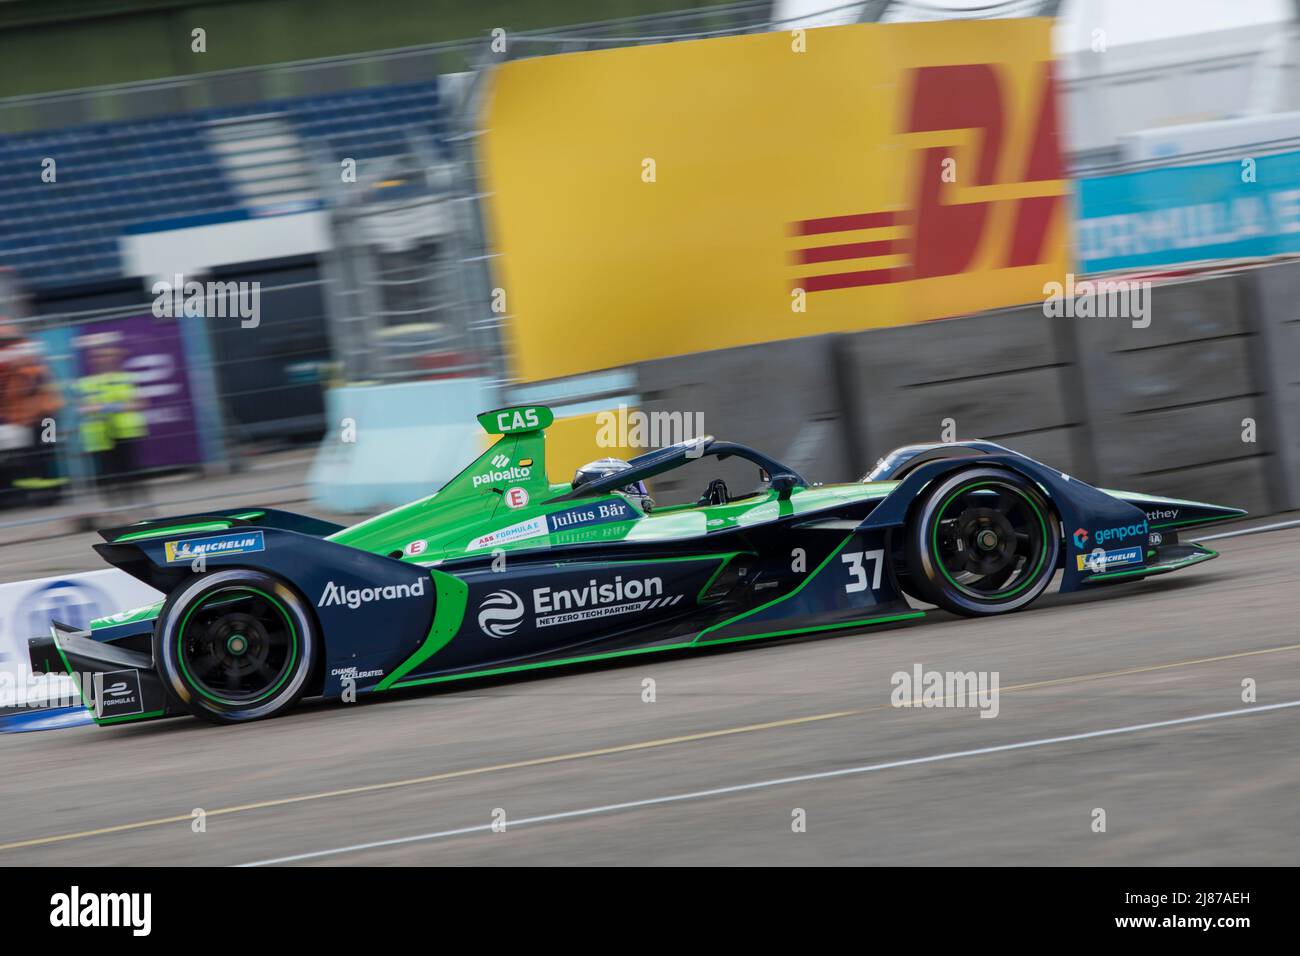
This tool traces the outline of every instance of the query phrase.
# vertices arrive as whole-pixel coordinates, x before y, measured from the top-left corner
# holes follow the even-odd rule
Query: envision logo
[[[345,605],[353,609],[359,608],[361,604],[384,600],[423,596],[425,579],[421,577],[413,583],[356,589],[341,587],[331,580],[327,585],[318,603],[318,607],[337,605]]]
[[[531,468],[515,466],[510,468],[487,472],[473,477],[471,486],[476,488],[483,484],[502,483],[509,483],[527,479],[531,473]],[[495,457],[491,463],[496,464]]]
[[[663,594],[662,580],[657,577],[624,581],[621,575],[616,575],[613,582],[600,584],[594,579],[589,580],[585,587],[567,589],[537,588],[533,593],[535,613],[541,614],[578,608],[610,604]]]
[[[489,594],[481,603],[478,618],[480,629],[489,637],[498,639],[510,636],[517,630],[522,622],[524,611],[523,601],[514,591],[501,590]]]
[[[151,931],[151,893],[82,893],[77,885],[73,885],[68,893],[56,893],[51,898],[50,925],[54,927],[129,927],[136,937],[149,936]]]

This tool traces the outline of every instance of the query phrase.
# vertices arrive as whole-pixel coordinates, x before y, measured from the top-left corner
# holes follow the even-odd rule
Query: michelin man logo
[[[516,631],[522,622],[524,614],[523,600],[513,591],[501,590],[490,594],[481,603],[478,618],[479,627],[487,636],[497,639],[508,637]]]

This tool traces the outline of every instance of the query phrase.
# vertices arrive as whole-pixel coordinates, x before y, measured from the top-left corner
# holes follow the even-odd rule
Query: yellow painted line
[[[792,726],[853,715],[861,711],[849,710],[801,717],[577,752],[446,772],[426,776],[269,800],[206,811],[206,816],[211,817],[327,799],[444,781],[458,778],[659,747],[775,728]],[[183,822],[192,822],[192,815],[187,813],[71,833],[0,844],[0,851],[40,845]]]
[[[206,811],[206,816],[213,817],[427,784],[474,776],[657,748],[766,730],[790,727],[893,709],[892,703],[851,709],[594,749],[452,771],[418,777],[255,802]],[[1262,649],[1025,683],[1001,688],[1000,693],[1023,691],[1224,661],[1300,650],[1300,643]],[[192,821],[190,812],[177,815],[0,844],[0,851],[60,843],[80,839]]]

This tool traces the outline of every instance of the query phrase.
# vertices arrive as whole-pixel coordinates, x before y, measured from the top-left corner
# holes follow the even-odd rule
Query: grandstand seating
[[[237,212],[247,207],[240,191],[227,175],[207,133],[213,122],[272,115],[283,118],[296,132],[308,157],[336,164],[345,157],[364,160],[408,151],[410,135],[427,138],[438,149],[444,141],[437,80],[362,89],[342,93],[264,101],[243,106],[207,109],[162,117],[85,125],[64,129],[0,136],[0,266],[12,267],[27,287],[37,289],[116,278],[122,273],[117,239],[124,231],[145,223]],[[42,161],[49,156],[57,162],[57,182],[42,183]]]

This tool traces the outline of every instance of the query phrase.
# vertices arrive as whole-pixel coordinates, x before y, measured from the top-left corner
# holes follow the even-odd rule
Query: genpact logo
[[[489,594],[481,603],[478,618],[479,627],[488,637],[499,639],[511,636],[519,627],[524,617],[524,603],[517,593],[507,590],[500,590]]]
[[[1089,537],[1088,532],[1082,528],[1078,528],[1073,535],[1073,539],[1075,546],[1081,550],[1085,548]]]
[[[1148,523],[1145,518],[1139,523],[1096,530],[1093,535],[1095,544],[1099,546],[1107,542],[1137,536],[1146,536],[1148,532]]]

